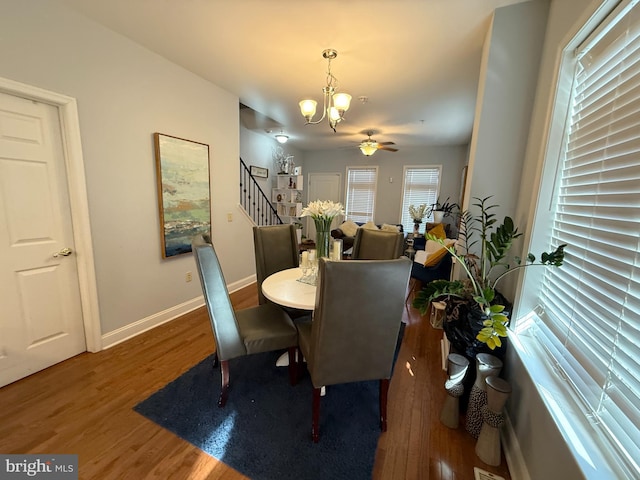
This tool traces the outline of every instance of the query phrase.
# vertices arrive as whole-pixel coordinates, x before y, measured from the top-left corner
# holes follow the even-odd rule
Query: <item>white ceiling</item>
[[[365,132],[372,129],[375,141],[394,141],[397,147],[412,146],[464,144],[470,141],[482,47],[493,9],[526,0],[138,0],[57,0],[238,96],[241,102],[281,125],[293,145],[302,150],[330,149],[353,145],[366,138]],[[339,89],[353,96],[352,105],[334,134],[325,121],[319,125],[305,125],[297,104],[302,98],[314,98],[322,105],[321,90],[325,84],[327,61],[322,58],[322,50],[335,48],[339,55],[332,63],[332,72],[339,82]],[[255,128],[263,132],[270,124],[258,124]],[[358,101],[359,96],[368,96],[368,103]]]

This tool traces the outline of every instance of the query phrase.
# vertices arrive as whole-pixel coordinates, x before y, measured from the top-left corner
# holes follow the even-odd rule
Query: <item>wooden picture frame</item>
[[[268,178],[268,169],[263,167],[253,166],[254,165],[250,166],[250,172],[253,177],[262,178]]]
[[[211,224],[209,161],[209,145],[155,132],[154,137],[158,200],[160,226],[160,235],[163,259],[191,252],[191,241],[193,236],[199,234],[210,234]]]

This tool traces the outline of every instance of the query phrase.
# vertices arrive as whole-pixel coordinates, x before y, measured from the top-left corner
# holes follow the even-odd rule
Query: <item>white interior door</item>
[[[50,105],[6,94],[0,92],[0,288],[2,300],[0,322],[0,387],[82,352],[86,349],[67,182],[58,109]]]
[[[328,200],[336,202],[341,202],[341,174],[337,173],[311,173],[308,177],[308,202],[319,200],[326,201]],[[309,216],[306,225],[307,238],[315,239],[315,224]],[[343,219],[341,216],[333,220],[332,229],[342,223]]]

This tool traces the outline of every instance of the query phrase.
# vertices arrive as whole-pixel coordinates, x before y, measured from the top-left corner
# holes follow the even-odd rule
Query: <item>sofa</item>
[[[347,230],[347,221],[342,224],[338,228],[331,230],[330,234],[333,239],[341,239],[343,243],[343,254],[353,247],[355,236],[355,232],[358,230],[352,231]],[[402,224],[377,224],[376,227],[381,230],[390,229],[390,227],[396,227],[396,231],[400,232],[404,232]],[[358,226],[355,228],[373,228],[373,222],[364,223],[362,222],[351,222]],[[341,227],[344,227],[347,232],[343,231]]]

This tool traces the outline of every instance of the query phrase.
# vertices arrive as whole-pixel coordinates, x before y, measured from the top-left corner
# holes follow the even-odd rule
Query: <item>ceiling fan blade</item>
[[[378,146],[378,149],[383,150],[394,152],[396,152],[399,150],[396,148],[382,146],[380,143]]]
[[[379,145],[395,145],[395,143],[390,141],[388,142],[378,142]]]

